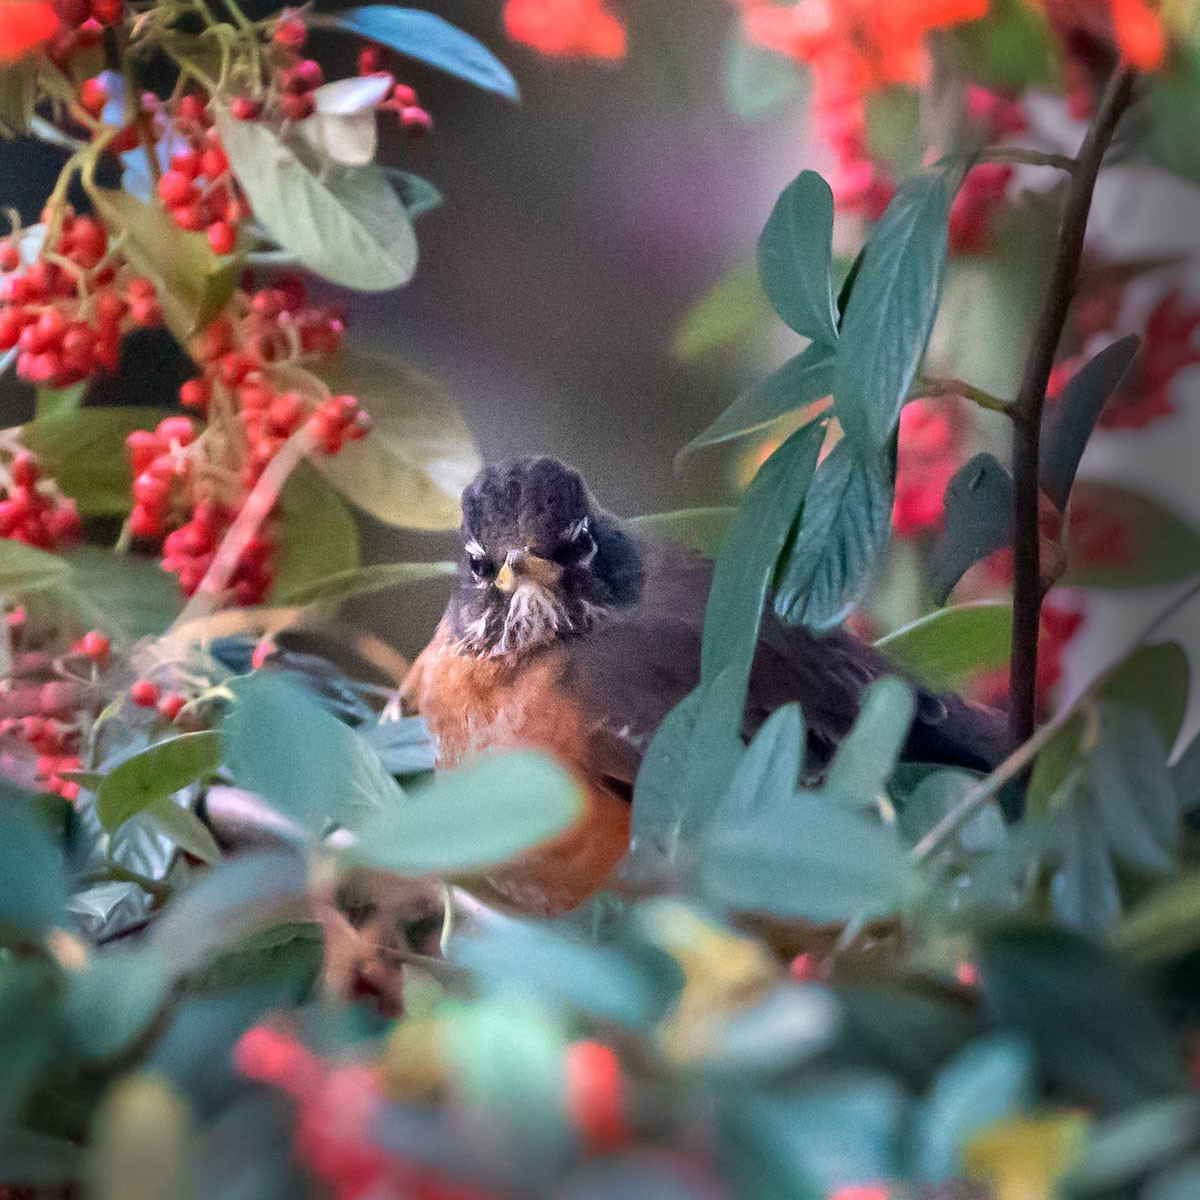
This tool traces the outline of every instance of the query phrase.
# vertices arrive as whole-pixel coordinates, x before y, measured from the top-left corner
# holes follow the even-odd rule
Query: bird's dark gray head
[[[577,635],[638,598],[643,573],[637,545],[615,518],[600,508],[577,473],[550,457],[527,457],[486,466],[462,494],[462,552],[458,586],[448,613],[452,637],[463,652],[482,655],[518,653]]]

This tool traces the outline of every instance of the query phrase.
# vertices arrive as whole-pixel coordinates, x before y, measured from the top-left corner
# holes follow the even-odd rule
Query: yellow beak
[[[559,564],[525,551],[514,550],[507,555],[497,574],[494,584],[496,588],[505,593],[512,592],[520,581],[529,580],[547,588],[555,586],[561,578],[562,568]]]

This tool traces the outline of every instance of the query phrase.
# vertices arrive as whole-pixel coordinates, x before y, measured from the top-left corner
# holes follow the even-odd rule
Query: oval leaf
[[[347,570],[314,579],[281,593],[276,603],[286,607],[313,604],[336,605],[354,597],[390,589],[412,583],[453,576],[457,570],[457,565],[450,562],[428,563],[384,563]]]
[[[459,496],[482,465],[461,417],[433,381],[401,361],[355,351],[345,355],[324,377],[332,390],[355,395],[372,419],[371,435],[345,446],[337,455],[317,455],[313,463],[352,503],[387,524],[422,530],[448,529],[460,523]]]
[[[961,174],[956,168],[920,175],[901,188],[868,240],[864,261],[841,325],[841,339],[834,384],[834,408],[848,438],[864,452],[880,452],[889,441],[927,345],[938,309],[946,263],[949,209]]]
[[[315,22],[344,30],[385,45],[406,56],[426,63],[485,89],[514,100],[519,98],[518,88],[510,72],[478,41],[433,13],[381,5],[372,5],[348,9]]]
[[[213,774],[221,764],[221,738],[213,730],[183,734],[155,744],[123,761],[106,774],[96,793],[96,811],[102,825],[110,832],[141,811],[188,786]]]
[[[732,505],[705,508],[689,509],[657,514],[649,514],[632,518],[625,522],[626,526],[640,538],[650,541],[672,541],[686,546],[711,559],[715,559],[737,510]]]
[[[0,539],[0,595],[10,596],[18,593],[57,585],[66,582],[70,575],[70,568],[61,557],[26,545],[14,539]]]
[[[281,493],[279,505],[279,534],[272,599],[300,590],[334,574],[352,571],[359,562],[358,531],[352,514],[332,486],[307,463],[302,463],[290,476]]]
[[[763,288],[774,309],[793,330],[829,347],[837,346],[838,338],[831,284],[831,242],[833,226],[833,196],[828,184],[815,171],[805,170],[783,191],[772,210],[758,243],[758,269]]]
[[[933,548],[930,558],[930,582],[934,597],[940,603],[944,602],[963,575],[970,567],[1008,544],[1012,525],[1012,478],[992,454],[982,453],[969,460],[951,479],[945,491],[945,527]]]
[[[236,120],[225,108],[216,108],[216,124],[234,172],[250,201],[257,219],[281,248],[296,255],[303,264],[329,281],[361,291],[384,291],[404,285],[411,278],[417,263],[416,240],[408,214],[382,170],[372,164],[351,167],[327,162],[318,178],[286,144],[260,122]]]
[[[876,644],[894,664],[915,680],[934,690],[957,690],[973,676],[1002,667],[1008,663],[1011,650],[1012,604],[1001,601],[982,601],[939,609],[880,639]]]

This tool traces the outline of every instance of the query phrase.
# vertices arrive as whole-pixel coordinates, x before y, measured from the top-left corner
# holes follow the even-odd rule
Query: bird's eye
[[[595,551],[596,544],[591,532],[588,519],[584,517],[568,535],[554,555],[555,560],[567,564],[576,564],[587,565]]]
[[[480,555],[470,554],[467,561],[470,569],[474,575],[481,578],[486,575],[488,568],[488,563],[486,558]]]

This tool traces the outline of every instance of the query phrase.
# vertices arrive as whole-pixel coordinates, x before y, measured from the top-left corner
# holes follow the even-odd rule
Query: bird
[[[583,815],[572,828],[477,881],[483,899],[521,913],[559,917],[607,886],[629,843],[632,792],[641,760],[661,720],[700,682],[701,637],[713,563],[693,550],[643,539],[598,503],[577,471],[550,456],[525,456],[486,465],[462,493],[461,554],[455,587],[432,639],[414,660],[399,693],[404,710],[423,716],[435,741],[439,768],[452,767],[480,754],[523,748],[543,752],[567,768],[582,787]],[[897,672],[884,655],[843,628],[822,635],[782,622],[765,606],[749,686],[743,734],[748,740],[773,710],[797,700],[806,719],[806,776],[818,777],[858,714],[863,691],[874,679]],[[904,758],[986,771],[1002,756],[1004,741],[998,716],[951,695],[937,695],[917,686],[916,714],[904,749]]]

